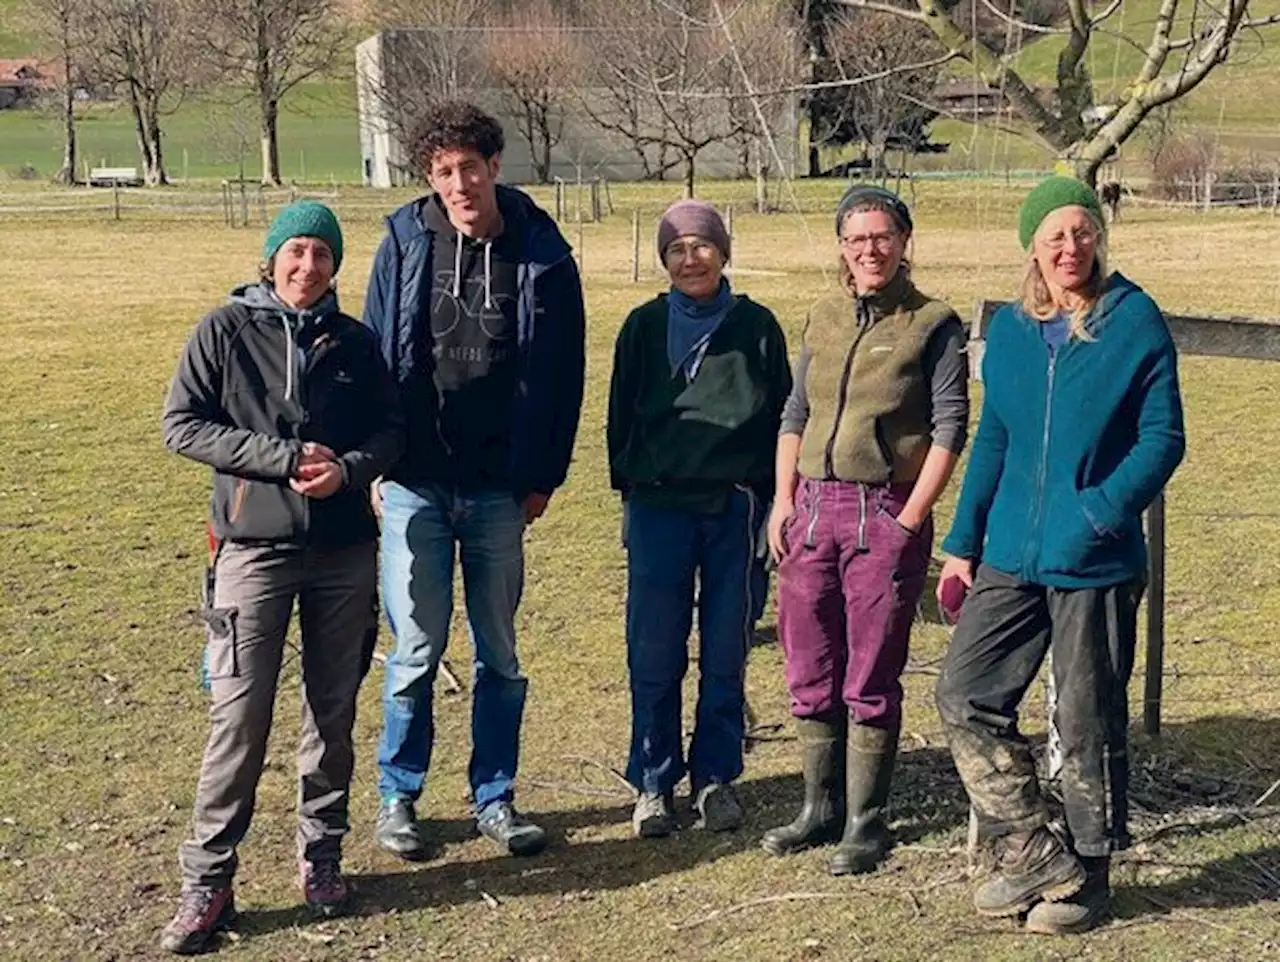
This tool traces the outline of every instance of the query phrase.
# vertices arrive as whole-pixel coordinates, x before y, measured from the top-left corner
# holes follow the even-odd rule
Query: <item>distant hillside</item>
[[[17,15],[21,5],[19,0],[0,0],[0,57],[14,57],[34,52],[33,47],[29,39],[18,32]]]

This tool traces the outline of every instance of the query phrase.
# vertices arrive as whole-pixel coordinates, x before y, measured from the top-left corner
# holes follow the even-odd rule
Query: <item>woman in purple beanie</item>
[[[752,625],[755,546],[773,486],[773,455],[782,409],[792,385],[784,336],[772,312],[745,296],[733,293],[723,271],[730,254],[730,238],[718,213],[707,203],[690,200],[670,206],[660,222],[656,244],[671,281],[670,289],[632,311],[616,340],[607,432],[612,484],[624,501],[623,542],[628,554],[627,641],[632,707],[632,735],[627,777],[638,793],[632,824],[637,837],[663,837],[675,829],[674,789],[688,771],[699,825],[715,832],[738,828],[744,809],[731,785],[743,771],[744,672]],[[698,592],[699,681],[695,728],[686,766],[682,743],[681,694],[695,606],[695,584]]]

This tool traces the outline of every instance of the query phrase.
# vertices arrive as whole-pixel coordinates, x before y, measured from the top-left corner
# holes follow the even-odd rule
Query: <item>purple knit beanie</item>
[[[727,262],[730,255],[730,238],[723,221],[714,207],[706,202],[690,199],[676,202],[668,208],[659,222],[657,234],[657,247],[660,258],[671,242],[679,237],[693,235],[713,243],[721,252]]]

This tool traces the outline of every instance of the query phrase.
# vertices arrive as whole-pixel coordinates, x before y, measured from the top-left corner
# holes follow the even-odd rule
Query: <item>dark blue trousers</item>
[[[670,792],[688,771],[695,791],[710,782],[727,783],[742,775],[743,759],[745,669],[754,609],[753,549],[762,511],[759,501],[746,490],[733,493],[724,512],[709,515],[629,503],[626,545],[628,552],[627,644],[632,702],[632,734],[627,779],[640,791],[658,793]],[[699,680],[694,733],[686,769],[682,743],[682,683],[688,667],[688,646],[695,604],[695,581],[698,600]]]

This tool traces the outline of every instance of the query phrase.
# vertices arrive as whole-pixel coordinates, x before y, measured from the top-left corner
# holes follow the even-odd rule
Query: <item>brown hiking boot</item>
[[[829,872],[833,875],[861,874],[874,870],[887,855],[893,843],[885,819],[898,745],[899,729],[881,729],[868,726],[851,724],[848,731],[846,765],[846,820],[843,835],[829,862]]]
[[[779,856],[801,851],[813,846],[837,841],[843,828],[845,785],[845,726],[843,718],[836,724],[817,719],[798,719],[797,726],[803,753],[804,797],[800,812],[790,824],[771,829],[764,834],[761,844],[768,853]]]
[[[1093,929],[1103,922],[1109,913],[1110,905],[1109,872],[1109,857],[1090,858],[1083,856],[1080,860],[1084,866],[1087,877],[1084,887],[1075,895],[1064,901],[1039,903],[1032,907],[1026,921],[1026,931],[1037,934],[1054,935],[1079,934]]]
[[[207,949],[217,933],[229,929],[235,921],[234,895],[231,886],[221,888],[199,887],[184,889],[181,894],[179,907],[175,916],[162,932],[160,943],[161,948],[173,953],[185,955],[201,953]]]
[[[995,873],[975,892],[974,903],[979,914],[994,917],[1008,917],[1026,912],[1040,901],[1062,901],[1076,894],[1086,882],[1084,867],[1047,826],[1041,826],[1029,832],[1016,832],[999,841]]]

